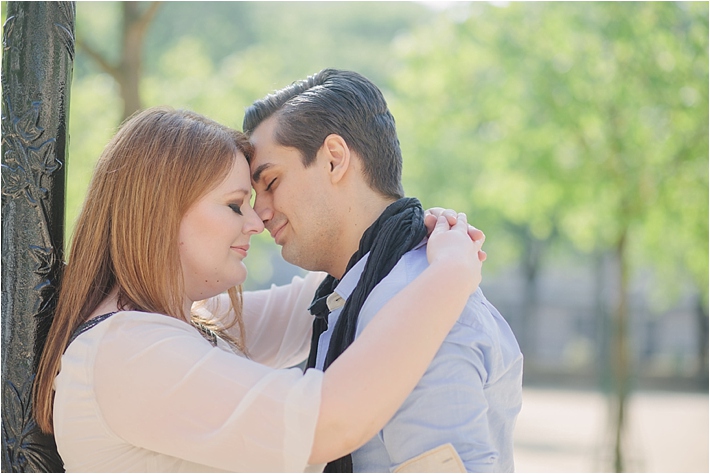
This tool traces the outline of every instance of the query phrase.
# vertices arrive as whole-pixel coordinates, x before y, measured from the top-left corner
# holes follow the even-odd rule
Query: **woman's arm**
[[[289,284],[279,286],[273,285],[268,289],[244,292],[242,317],[245,329],[245,342],[249,356],[253,361],[275,368],[291,367],[303,361],[308,355],[312,330],[313,317],[308,310],[315,292],[325,276],[324,272],[309,272],[303,277],[295,276]],[[229,321],[234,317],[227,294],[221,294],[193,306],[193,311],[202,317],[219,321]],[[235,337],[240,337],[238,327],[234,325],[227,330]]]
[[[484,237],[472,242],[468,234],[468,227],[464,215],[459,215],[456,224],[450,229],[445,216],[439,217],[426,249],[430,266],[411,283],[384,306],[353,343],[324,373],[321,404],[314,442],[309,462],[316,464],[333,460],[360,447],[379,431],[393,415],[417,383],[466,304],[468,297],[480,284],[482,261],[479,254]]]
[[[312,330],[313,317],[308,310],[317,287],[326,275],[321,272],[310,272],[304,278],[294,277],[290,284],[281,286],[272,285],[269,289],[264,290],[243,292],[243,317],[246,335],[245,340],[250,357],[257,362],[276,368],[289,367],[302,362],[308,355]]]

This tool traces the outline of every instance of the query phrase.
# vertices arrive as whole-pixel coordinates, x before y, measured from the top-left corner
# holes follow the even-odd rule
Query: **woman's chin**
[[[235,276],[235,283],[231,286],[238,286],[243,284],[246,280],[248,273],[247,269],[243,262],[240,262],[239,268]]]

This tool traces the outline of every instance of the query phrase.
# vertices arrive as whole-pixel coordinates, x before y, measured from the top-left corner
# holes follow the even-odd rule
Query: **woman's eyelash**
[[[237,204],[229,204],[229,206],[232,210],[240,215],[242,215],[242,213],[240,209],[241,206]]]
[[[273,184],[276,180],[278,178],[274,178],[268,185],[265,189],[267,191],[269,191]]]

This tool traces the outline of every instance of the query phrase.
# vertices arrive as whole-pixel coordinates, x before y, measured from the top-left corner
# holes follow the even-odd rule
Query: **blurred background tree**
[[[77,39],[86,47],[77,49],[70,126],[72,163],[69,167],[67,222],[68,233],[72,231],[95,161],[128,110],[121,112],[122,90],[115,76],[108,71],[119,63],[125,41],[126,3],[131,3],[137,17],[155,14],[151,22],[139,21],[145,27],[139,60],[143,67],[138,91],[142,106],[164,104],[198,111],[240,130],[244,109],[257,98],[326,67],[337,67],[357,70],[379,84],[384,84],[395,60],[390,47],[394,37],[429,19],[431,12],[422,5],[413,3],[245,2],[163,2],[157,11],[149,2],[78,2],[77,7]],[[274,266],[293,272],[292,268],[275,255],[273,243],[264,235],[254,238],[253,261],[263,262],[250,268],[250,284],[258,286],[270,281],[289,281]]]
[[[663,3],[514,4],[502,9],[483,4],[464,5],[467,19],[458,22],[445,19],[419,29],[399,45],[405,64],[394,78],[399,105],[397,117],[418,117],[402,125],[415,140],[403,141],[416,166],[409,168],[421,194],[445,202],[453,197],[454,206],[478,217],[489,228],[509,228],[527,278],[525,307],[529,309],[520,332],[523,349],[535,314],[535,279],[544,248],[554,239],[562,239],[584,252],[608,253],[613,257],[617,290],[612,304],[608,379],[614,390],[615,469],[624,470],[622,449],[626,402],[631,385],[631,363],[628,334],[630,277],[633,270],[650,266],[659,271],[659,291],[666,291],[679,283],[674,277],[686,270],[706,307],[708,295],[708,205],[708,114],[707,5]]]
[[[610,393],[613,469],[627,469],[622,447],[626,404],[630,391],[653,372],[708,390],[708,4],[687,2],[509,3],[341,2],[77,2],[77,52],[72,93],[68,179],[67,229],[71,233],[96,159],[120,122],[138,108],[161,104],[195,110],[240,129],[244,109],[262,96],[328,66],[355,70],[372,79],[384,92],[396,118],[405,159],[404,182],[408,195],[418,196],[426,207],[438,205],[459,209],[488,234],[485,290],[510,321],[526,356],[526,385],[544,373],[568,367],[565,378],[587,377]],[[666,315],[691,298],[695,355],[655,371],[643,361],[686,356],[679,342],[661,356],[657,341]],[[284,263],[269,236],[253,238],[247,289],[288,281],[298,270]],[[557,337],[586,342],[566,364],[551,366],[540,332],[555,312],[574,323],[574,333]],[[585,290],[594,301],[591,312],[581,302],[568,308],[551,307],[550,300],[564,299],[565,277],[550,279],[551,270],[560,268],[582,279]]]
[[[113,60],[108,57],[116,53],[115,48],[110,48],[104,54],[95,48],[90,41],[82,35],[77,37],[77,42],[80,48],[105,72],[111,75],[118,85],[123,103],[122,121],[142,109],[139,85],[142,71],[142,58],[144,39],[148,28],[160,6],[160,2],[153,2],[143,9],[141,2],[123,2],[119,5],[121,12],[121,20],[120,37],[117,43],[121,45],[118,60]]]

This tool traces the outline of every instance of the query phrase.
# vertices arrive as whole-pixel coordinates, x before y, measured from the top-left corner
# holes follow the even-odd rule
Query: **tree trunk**
[[[54,310],[63,262],[65,176],[68,135],[69,94],[73,67],[75,6],[73,2],[8,2],[6,22],[4,26],[4,53],[2,63],[2,381],[2,472],[56,472],[64,470],[52,437],[40,432],[32,416],[31,395],[34,376]]]
[[[709,327],[708,310],[703,300],[702,296],[698,294],[696,302],[696,314],[698,325],[698,368],[697,372],[699,380],[705,390],[708,390],[708,343]]]
[[[123,103],[122,121],[142,109],[142,105],[140,93],[140,80],[142,72],[142,51],[143,43],[147,29],[159,9],[160,2],[153,2],[146,8],[142,8],[143,2],[121,2],[122,15],[121,44],[120,58],[116,64],[112,63],[88,43],[80,38],[78,42],[81,48],[85,52],[106,72],[112,76],[119,86],[120,93]]]
[[[143,28],[141,28],[140,2],[122,2],[123,17],[122,32],[122,53],[118,80],[124,104],[123,113],[123,121],[134,113],[142,109],[139,87],[141,72],[141,63],[143,35]]]
[[[630,367],[628,329],[628,291],[629,279],[627,259],[627,230],[623,229],[614,251],[617,262],[618,293],[617,299],[613,312],[611,353],[612,357],[611,362],[614,397],[611,402],[612,409],[614,436],[614,472],[624,472],[625,466],[624,450],[627,415],[627,404],[630,388]]]
[[[523,229],[524,252],[522,259],[523,272],[525,278],[523,292],[521,329],[517,335],[518,341],[522,352],[529,355],[533,353],[533,330],[536,326],[537,313],[539,304],[538,291],[538,277],[542,259],[545,243],[537,239],[532,236],[529,228]]]

